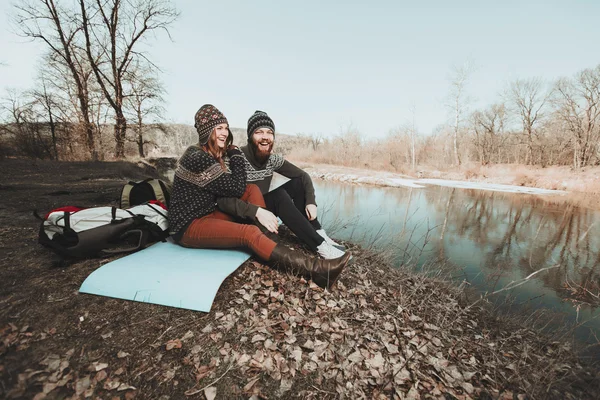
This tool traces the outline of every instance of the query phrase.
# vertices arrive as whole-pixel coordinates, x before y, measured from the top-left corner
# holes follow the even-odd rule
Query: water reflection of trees
[[[428,193],[430,203],[435,207],[439,217],[443,220],[440,246],[444,247],[444,236],[451,235],[467,239],[476,246],[485,256],[484,267],[490,272],[504,271],[508,273],[510,268],[519,268],[522,277],[542,268],[555,265],[559,266],[537,276],[544,284],[562,294],[566,283],[587,288],[597,293],[600,285],[600,275],[597,268],[600,263],[600,253],[598,246],[599,230],[597,226],[598,212],[565,204],[561,209],[539,197],[472,190],[458,190],[441,188]]]
[[[320,202],[320,210],[327,209],[326,224],[336,219],[343,221],[343,226],[339,231],[343,237],[360,243],[364,246],[376,245],[387,250],[393,248],[398,263],[421,263],[448,256],[458,245],[465,246],[465,251],[476,250],[475,259],[483,257],[480,267],[491,280],[501,274],[516,280],[548,266],[559,266],[535,276],[539,282],[563,295],[565,285],[588,288],[595,293],[600,293],[600,249],[600,214],[592,210],[577,207],[566,202],[556,203],[537,196],[496,192],[435,187],[413,190],[405,188],[377,188],[340,184],[327,183],[329,205]],[[424,242],[428,248],[423,252]],[[463,259],[469,256],[465,253]]]

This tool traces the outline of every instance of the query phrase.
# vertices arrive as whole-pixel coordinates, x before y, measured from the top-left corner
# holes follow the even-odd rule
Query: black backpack
[[[39,243],[49,248],[64,258],[73,258],[78,259],[100,257],[133,252],[144,248],[157,241],[164,241],[168,236],[168,230],[167,211],[158,204],[147,204],[138,206],[125,210],[114,207],[105,207],[83,208],[69,206],[56,209],[50,212],[43,218],[34,213],[42,221],[39,232]]]
[[[146,203],[152,200],[156,200],[162,203],[168,208],[170,200],[171,186],[170,184],[161,180],[152,178],[149,178],[142,181],[130,181],[129,183],[125,184],[122,190],[120,200],[120,208],[125,209],[134,206]]]

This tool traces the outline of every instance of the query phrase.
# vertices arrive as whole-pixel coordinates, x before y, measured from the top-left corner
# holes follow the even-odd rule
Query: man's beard
[[[254,156],[258,162],[262,164],[266,162],[271,154],[273,147],[274,143],[272,141],[270,144],[267,150],[261,150],[257,142],[253,139],[250,141],[250,145],[253,152]]]

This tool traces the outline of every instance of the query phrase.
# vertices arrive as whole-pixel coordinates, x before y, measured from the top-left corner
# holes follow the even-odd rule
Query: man
[[[248,144],[241,149],[246,159],[245,164],[247,175],[247,183],[257,185],[263,193],[267,210],[262,209],[256,206],[235,198],[222,198],[218,200],[218,205],[221,210],[229,214],[243,218],[256,220],[268,231],[277,233],[277,224],[275,215],[279,217],[288,228],[310,248],[324,258],[328,259],[341,257],[344,253],[345,248],[328,237],[317,218],[317,208],[313,184],[311,178],[306,172],[284,159],[282,154],[272,154],[275,132],[275,126],[273,121],[264,111],[256,111],[249,119],[247,128]],[[269,192],[270,185],[274,171],[290,179],[287,183]]]

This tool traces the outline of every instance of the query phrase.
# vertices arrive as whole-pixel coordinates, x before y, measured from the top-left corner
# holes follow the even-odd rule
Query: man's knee
[[[293,189],[295,191],[301,190],[302,191],[304,190],[304,186],[301,178],[299,177],[295,177],[297,178],[292,178],[288,183]]]
[[[277,188],[268,195],[275,201],[279,203],[284,202],[289,202],[293,201],[289,193],[281,188]]]

